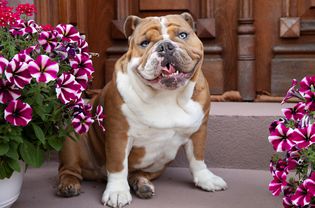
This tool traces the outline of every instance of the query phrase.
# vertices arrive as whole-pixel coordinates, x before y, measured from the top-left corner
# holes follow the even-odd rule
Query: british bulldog
[[[107,178],[107,185],[101,200],[106,205],[113,207],[122,207],[130,203],[132,199],[130,192],[130,186],[139,198],[151,198],[155,192],[152,180],[160,176],[167,166],[175,157],[181,145],[185,150],[195,185],[200,188],[207,191],[214,191],[225,190],[227,186],[223,179],[213,174],[207,167],[204,161],[205,144],[207,135],[207,124],[210,105],[209,87],[201,69],[203,58],[203,46],[193,30],[193,19],[190,14],[184,13],[180,15],[169,15],[161,17],[149,17],[142,19],[135,16],[129,16],[125,22],[124,29],[129,41],[129,49],[116,63],[112,80],[105,87],[92,101],[94,105],[103,104],[107,117],[105,122],[106,132],[104,133],[95,126],[78,142],[67,140],[60,154],[59,181],[58,194],[67,197],[78,195],[80,191],[80,181],[84,179],[98,180]]]

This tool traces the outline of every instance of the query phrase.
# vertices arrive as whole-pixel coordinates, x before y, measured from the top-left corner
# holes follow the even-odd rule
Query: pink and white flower
[[[56,91],[58,99],[64,104],[66,104],[70,102],[70,101],[74,101],[80,97],[81,95],[81,90],[80,92],[81,85],[76,82],[75,77],[71,74],[67,73],[63,73],[58,79],[57,82]]]
[[[4,113],[4,117],[6,121],[15,126],[25,126],[31,121],[32,117],[32,108],[26,103],[21,102],[23,101],[17,100],[12,100],[5,109]]]
[[[105,116],[104,117],[103,111],[103,107],[100,105],[98,105],[96,109],[96,112],[95,119],[100,127],[101,127],[102,131],[105,131],[104,125],[103,124]]]
[[[283,198],[283,204],[284,208],[293,208],[296,206],[292,204],[292,201],[290,196],[287,196]]]
[[[285,122],[285,119],[281,118],[277,120],[275,120],[270,124],[269,129],[270,134],[272,134],[275,130],[276,132],[276,127],[281,123],[285,124],[286,120]]]
[[[75,131],[79,134],[87,133],[91,125],[94,121],[91,117],[91,116],[86,115],[83,113],[79,113],[73,118],[72,122],[72,126],[73,126]]]
[[[80,39],[80,35],[79,33],[73,25],[67,24],[60,24],[56,26],[55,30],[57,33],[57,37],[63,40],[68,41],[76,41]]]
[[[32,59],[28,54],[22,53],[18,53],[20,54],[17,54],[13,57],[11,61],[14,60],[17,62],[21,62],[29,64],[28,63],[32,61],[33,61],[33,57]]]
[[[310,204],[312,197],[314,197],[315,195],[315,172],[313,172],[310,177],[303,182],[297,189],[295,193],[292,197],[291,199],[293,204],[297,206],[305,206]]]
[[[295,143],[297,148],[302,149],[302,148],[306,148],[312,144],[315,143],[315,124],[311,124],[313,125],[310,125],[305,128],[298,128],[294,129],[294,131],[290,136],[291,141]]]
[[[288,120],[293,120],[297,121],[302,119],[305,113],[305,103],[299,102],[301,103],[299,103],[292,108],[286,108],[282,109],[282,111],[285,116]]]
[[[89,57],[88,43],[82,38],[81,37],[78,41],[78,48],[80,49],[80,53],[85,56],[88,56]]]
[[[72,69],[71,72],[75,77],[75,79],[80,85],[81,86],[80,89],[82,91],[88,88],[89,79],[88,76],[83,69],[78,68],[76,69]]]
[[[34,20],[29,20],[26,22],[20,19],[21,20],[17,20],[17,24],[15,26],[11,27],[10,32],[13,34],[11,35],[18,36],[31,35],[37,33],[40,28],[36,23]]]
[[[74,69],[80,69],[82,72],[83,73],[87,74],[89,78],[91,78],[94,71],[93,65],[92,62],[93,61],[89,58],[90,57],[85,55],[79,54],[75,56],[74,59],[70,60],[70,66]]]
[[[290,171],[296,169],[296,168],[298,165],[298,161],[300,157],[300,155],[301,155],[299,151],[293,151],[289,153],[288,152],[289,156],[287,159],[287,170]]]
[[[31,61],[29,64],[29,69],[31,76],[35,78],[37,82],[42,82],[47,83],[57,78],[57,74],[59,70],[59,66],[57,62],[52,61],[47,55],[41,55],[37,57],[35,61]]]
[[[315,76],[307,76],[303,78],[300,83],[300,87],[299,91],[302,93],[306,93],[311,92],[315,89]]]
[[[57,38],[55,34],[55,32],[49,31],[50,32],[44,31],[42,31],[38,39],[39,44],[43,47],[44,50],[48,53],[52,52],[53,50],[57,45]]]
[[[290,136],[293,132],[293,129],[289,128],[288,128],[284,125],[286,124],[280,123],[276,128],[274,132],[268,137],[269,142],[272,144],[274,149],[278,152],[282,152],[290,150],[294,145],[295,144],[291,141]]]
[[[36,46],[31,46],[28,48],[24,50],[20,51],[20,54],[24,54],[29,55],[34,51],[37,53],[40,53],[40,50],[39,45],[34,45]]]
[[[7,79],[8,79],[10,83],[15,84],[18,88],[23,89],[25,85],[29,84],[30,83],[32,78],[29,72],[28,68],[28,64],[24,62],[19,62],[13,59],[13,60],[10,61],[6,70],[5,71],[5,75]]]
[[[5,104],[20,97],[21,96],[21,92],[20,89],[19,89],[12,84],[7,81],[8,80],[0,79],[0,103]]]
[[[3,74],[9,62],[7,59],[1,56],[0,57],[0,75]]]
[[[276,171],[273,176],[275,178],[270,182],[269,187],[269,189],[272,193],[275,196],[279,196],[280,194],[287,185],[286,179],[288,174],[283,171]]]
[[[306,100],[305,103],[306,101],[306,105],[305,109],[311,111],[315,111],[315,92],[312,92],[310,91],[304,94],[306,95],[304,96]]]
[[[293,97],[295,97],[303,100],[304,99],[303,97],[298,90],[295,89],[297,85],[297,80],[295,79],[292,80],[292,84],[291,86],[287,92],[286,96],[284,98],[281,103],[282,104],[283,104],[288,100]]]

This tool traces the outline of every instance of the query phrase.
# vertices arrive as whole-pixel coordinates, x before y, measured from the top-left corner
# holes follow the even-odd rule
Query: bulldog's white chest
[[[151,95],[144,91],[142,91],[132,84],[130,77],[122,73],[118,73],[117,78],[117,86],[125,102],[122,106],[122,113],[126,116],[129,126],[128,136],[130,141],[134,147],[141,147],[145,148],[145,155],[141,160],[140,164],[135,167],[150,172],[154,172],[160,170],[170,161],[174,159],[179,148],[181,146],[187,142],[192,133],[196,132],[199,128],[203,119],[204,115],[201,105],[191,99],[195,83],[191,82],[183,89],[168,91],[164,91],[157,94]]]

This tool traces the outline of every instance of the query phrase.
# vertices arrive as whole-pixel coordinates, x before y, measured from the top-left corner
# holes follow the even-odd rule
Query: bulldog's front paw
[[[225,181],[220,177],[215,175],[208,170],[209,169],[206,169],[199,171],[194,174],[194,181],[196,186],[206,191],[219,191],[227,189],[227,185]]]
[[[102,203],[103,203],[105,207],[106,205],[110,207],[117,208],[117,207],[120,208],[125,206],[131,203],[132,199],[129,188],[129,185],[128,188],[120,188],[116,187],[114,188],[108,187],[104,192],[102,198]]]
[[[80,181],[77,177],[70,175],[65,175],[60,181],[57,189],[57,193],[55,193],[59,196],[66,197],[71,197],[76,196],[80,194]]]

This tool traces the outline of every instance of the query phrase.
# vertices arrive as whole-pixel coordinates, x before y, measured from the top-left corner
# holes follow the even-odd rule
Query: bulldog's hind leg
[[[69,197],[76,196],[80,194],[80,183],[83,178],[82,177],[81,172],[81,168],[79,162],[80,157],[79,154],[80,147],[78,142],[73,141],[69,138],[67,138],[61,151],[59,155],[59,161],[60,159],[59,166],[59,182],[57,190],[57,195],[60,196],[65,197]]]
[[[207,131],[207,123],[208,122],[204,121],[199,130],[193,134],[187,144],[185,144],[185,151],[189,162],[190,170],[193,176],[194,180],[196,186],[206,191],[217,191],[224,190],[228,187],[226,183],[221,177],[217,176],[210,171],[204,161],[205,142]]]
[[[128,181],[130,185],[134,192],[139,198],[146,199],[152,198],[152,197],[155,193],[155,189],[153,183],[150,181],[161,175],[161,172],[153,173],[144,172],[140,170],[139,170],[129,174]]]

